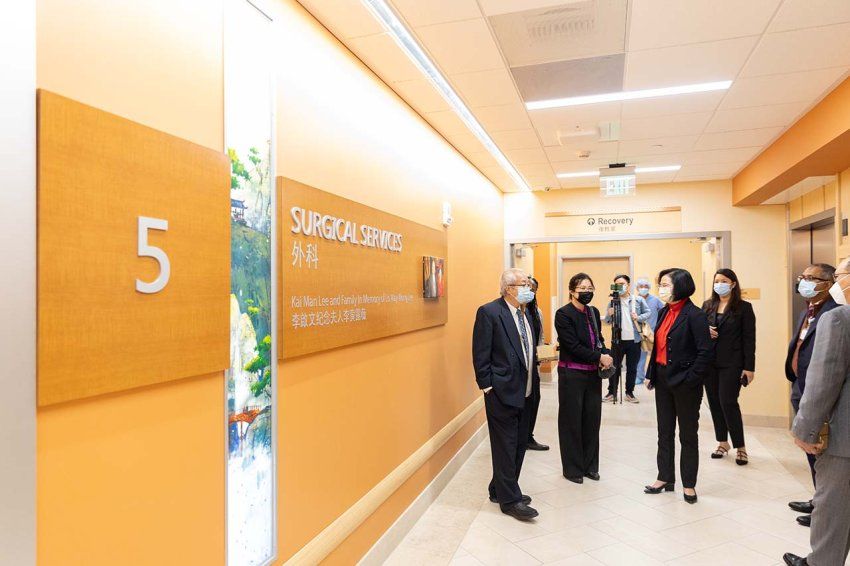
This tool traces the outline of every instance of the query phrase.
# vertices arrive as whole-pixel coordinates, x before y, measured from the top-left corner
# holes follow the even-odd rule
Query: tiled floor
[[[748,427],[746,432],[751,465],[739,468],[730,457],[718,461],[707,458],[715,444],[707,405],[703,405],[700,433],[701,465],[697,489],[700,499],[696,506],[684,503],[680,486],[674,494],[644,495],[641,487],[655,480],[655,414],[652,393],[638,388],[639,405],[604,405],[601,438],[601,481],[574,485],[561,476],[557,436],[557,394],[554,386],[545,384],[536,434],[538,440],[553,447],[549,452],[528,452],[519,484],[541,514],[534,522],[523,523],[500,513],[498,506],[488,501],[486,487],[491,474],[489,442],[485,440],[386,562],[394,566],[449,565],[456,566],[554,564],[564,566],[619,565],[636,566],[666,564],[680,566],[716,565],[769,566],[782,563],[782,554],[789,551],[805,556],[809,547],[809,529],[796,525],[795,514],[786,506],[789,500],[808,500],[811,495],[811,482],[803,453],[794,446],[786,429]]]

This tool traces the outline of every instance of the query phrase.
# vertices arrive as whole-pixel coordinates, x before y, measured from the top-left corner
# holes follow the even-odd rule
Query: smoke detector
[[[588,159],[592,153],[588,150],[581,150],[576,153],[577,158],[580,159]]]

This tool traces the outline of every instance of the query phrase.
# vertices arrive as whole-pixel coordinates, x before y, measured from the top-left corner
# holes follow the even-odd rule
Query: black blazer
[[[719,368],[740,368],[747,371],[755,371],[756,331],[756,319],[751,302],[744,301],[740,303],[739,309],[735,312],[728,310],[724,313],[718,327],[717,320],[718,316],[716,312],[708,312],[710,301],[706,301],[701,309],[707,314],[709,324],[718,328],[718,338],[714,341],[716,350],[715,365]]]
[[[472,339],[472,357],[477,384],[480,389],[493,388],[491,394],[495,393],[503,404],[520,408],[524,407],[528,372],[519,333],[513,317],[512,309],[502,297],[480,307],[477,312]],[[530,347],[533,355],[532,366],[532,395],[539,390],[539,375],[537,367],[537,344],[540,333],[526,313],[532,332]]]
[[[557,333],[559,346],[559,361],[598,365],[602,354],[610,353],[605,345],[604,338],[600,332],[601,324],[600,313],[595,307],[591,306],[586,307],[594,318],[597,337],[602,347],[602,351],[592,348],[585,312],[579,311],[571,302],[558,309],[555,315],[555,328]]]
[[[667,339],[667,382],[672,388],[683,383],[694,386],[701,386],[705,375],[710,366],[714,362],[715,346],[710,336],[707,315],[687,298],[686,302],[670,330]],[[649,381],[654,381],[657,369],[656,356],[657,343],[655,341],[646,378]],[[669,306],[665,306],[660,312],[655,331],[659,329],[669,311]]]
[[[795,375],[792,368],[792,363],[797,341],[803,326],[807,313],[806,311],[802,312],[798,319],[792,339],[789,343],[785,366],[785,371],[787,379],[792,382],[799,381],[798,387],[803,391],[805,387],[807,372],[813,353],[815,342],[815,336],[818,323],[823,314],[839,306],[831,296],[825,302],[815,317],[800,348],[798,359],[798,373]]]

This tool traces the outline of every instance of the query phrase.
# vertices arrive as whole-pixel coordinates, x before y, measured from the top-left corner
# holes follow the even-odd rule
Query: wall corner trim
[[[353,505],[284,563],[288,566],[294,566],[318,564],[325,558],[349,536],[450,439],[484,407],[483,395],[479,397],[468,406],[421,446]]]

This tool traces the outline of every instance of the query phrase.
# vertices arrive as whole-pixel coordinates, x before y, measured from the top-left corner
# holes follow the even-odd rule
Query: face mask
[[[728,296],[732,289],[731,284],[727,283],[715,283],[713,288],[718,295],[722,297]]]
[[[847,305],[847,299],[844,290],[841,286],[841,281],[847,277],[846,275],[834,283],[834,284],[830,289],[830,294],[837,304],[842,305]]]
[[[811,299],[818,295],[818,291],[816,290],[817,284],[815,281],[801,280],[798,285],[798,291],[801,296],[806,299]]]
[[[520,287],[517,296],[517,300],[520,304],[525,305],[529,303],[533,300],[535,295],[529,286]]]
[[[668,287],[660,287],[659,290],[659,299],[665,303],[668,303],[672,301],[673,297],[672,296],[672,289]]]
[[[638,289],[638,291],[641,296],[645,297],[649,295],[649,288],[642,288],[644,287]]]
[[[581,292],[577,293],[577,299],[581,304],[586,305],[590,304],[592,301],[594,296],[594,292],[586,291],[588,292]]]

